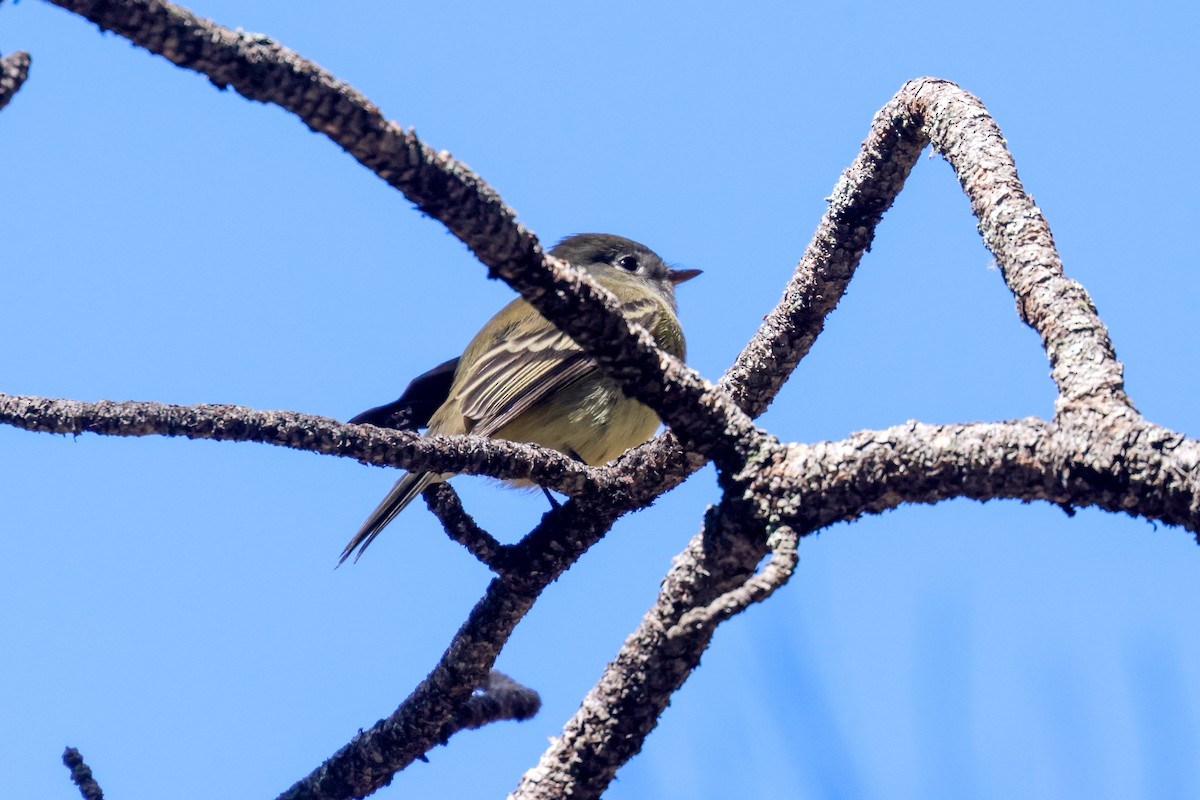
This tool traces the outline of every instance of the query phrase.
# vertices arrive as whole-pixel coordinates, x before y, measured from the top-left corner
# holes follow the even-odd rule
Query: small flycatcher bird
[[[469,434],[535,444],[564,453],[594,467],[605,464],[652,437],[660,421],[649,407],[627,396],[575,343],[522,299],[516,299],[489,320],[458,358],[446,362],[413,380],[398,401],[356,415],[350,422],[416,429],[427,425],[429,435]],[[701,274],[695,269],[672,270],[646,246],[613,234],[581,234],[565,238],[549,254],[586,270],[590,277],[618,297],[625,317],[649,331],[661,349],[679,358],[685,357],[685,340],[676,313],[674,287]],[[451,476],[426,472],[404,474],[341,553],[340,564],[357,550],[356,560],[385,527],[424,489]]]

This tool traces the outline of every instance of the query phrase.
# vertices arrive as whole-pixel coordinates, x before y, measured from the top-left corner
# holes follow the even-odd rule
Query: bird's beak
[[[682,269],[680,270],[671,270],[668,277],[669,282],[676,286],[692,279],[702,274],[702,270],[696,269]]]

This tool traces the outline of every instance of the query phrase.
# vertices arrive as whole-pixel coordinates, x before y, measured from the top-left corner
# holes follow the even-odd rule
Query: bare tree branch
[[[583,701],[579,710],[533,768],[526,773],[511,798],[599,797],[620,767],[638,752],[671,697],[695,667],[717,626],[678,627],[686,612],[704,606],[745,583],[767,549],[759,521],[728,498],[707,513],[702,533],[676,558],[656,602]]]
[[[830,196],[830,205],[782,297],[720,383],[752,418],[762,414],[823,329],[825,318],[840,301],[883,214],[891,206],[925,145],[929,143],[952,164],[980,222],[980,229],[1018,303],[1022,319],[1042,335],[1061,391],[1060,400],[1099,394],[1126,406],[1120,367],[1105,329],[1083,287],[1065,277],[1047,224],[1022,187],[999,130],[978,100],[947,81],[925,78],[909,82],[875,117],[871,132],[854,162],[843,174]],[[675,461],[679,473],[666,480],[672,485],[703,464],[671,452],[674,442],[665,437],[646,447],[643,456],[659,461]],[[1059,300],[1071,311],[1060,316],[1054,309]]]
[[[880,125],[882,110],[854,162],[845,170],[829,198],[830,203],[781,298],[720,382],[753,418],[762,414],[823,330],[824,320],[840,301],[865,252],[870,248],[878,222],[895,201],[927,140],[904,134],[900,126]],[[884,110],[894,106],[895,99]]]
[[[147,402],[84,402],[0,394],[0,422],[31,431],[78,435],[84,433],[118,436],[160,435],[223,441],[257,442],[327,455],[353,458],[365,464],[398,467],[411,470],[480,475],[502,479],[528,480],[571,496],[605,494],[610,484],[619,489],[623,482],[558,453],[536,446],[478,437],[424,437],[414,432],[347,424],[332,419],[286,411],[262,411],[230,405],[179,406]]]
[[[534,691],[518,683],[497,670],[491,670],[484,685],[475,691],[461,708],[456,716],[453,730],[447,731],[446,737],[460,730],[477,729],[494,722],[510,720],[521,721],[530,719],[536,715],[541,705],[540,696]]]
[[[308,776],[280,795],[280,800],[327,800],[366,796],[389,784],[394,775],[446,739],[448,731],[453,730],[455,717],[477,687],[483,684],[511,630],[530,608],[535,597],[517,593],[496,579],[476,606],[435,669],[389,717],[360,733]]]
[[[693,608],[685,613],[667,633],[668,638],[681,637],[701,628],[711,628],[747,609],[750,605],[764,601],[787,582],[794,572],[799,560],[797,548],[800,535],[788,526],[780,526],[768,538],[767,545],[772,554],[772,558],[759,573],[751,576],[741,585],[727,591],[705,605]]]
[[[439,520],[450,538],[464,547],[481,562],[499,574],[503,574],[505,558],[512,548],[500,543],[489,533],[480,527],[470,515],[465,511],[457,494],[447,483],[439,483],[427,488],[423,494],[429,508]]]
[[[84,800],[103,800],[103,792],[93,776],[91,769],[87,766],[78,750],[72,747],[66,747],[62,757],[63,764],[71,770],[72,781],[77,785]]]
[[[891,124],[911,128],[918,137],[927,138],[952,166],[979,222],[979,231],[1015,298],[1020,318],[1041,335],[1059,391],[1058,408],[1090,399],[1107,407],[1132,407],[1123,390],[1123,375],[1107,331],[1086,291],[1076,282],[1066,278],[1048,224],[1023,188],[999,127],[978,99],[947,81],[924,79],[911,82],[876,116],[875,129]]]
[[[760,588],[749,577],[768,549],[753,521],[771,515],[795,526],[800,536],[907,503],[932,503],[951,498],[1042,500],[1069,506],[1092,506],[1148,516],[1197,530],[1200,525],[1200,443],[1150,425],[1133,434],[1137,481],[1114,485],[1115,472],[1079,468],[1078,454],[1063,444],[1073,435],[1039,419],[1004,423],[944,426],[911,424],[877,432],[864,432],[842,442],[788,446],[773,466],[753,465],[746,473],[754,476],[742,502],[727,501],[709,514],[703,531],[676,560],[657,601],[559,737],[521,781],[514,798],[599,797],[621,765],[638,752],[672,696],[695,667],[710,641],[715,624],[756,599],[751,593],[771,589],[787,576],[770,576]],[[1136,496],[1148,504],[1145,510],[1130,501]],[[760,503],[765,507],[747,511],[744,503]],[[1153,464],[1153,453],[1164,454]]]
[[[673,694],[699,662],[716,626],[685,624],[684,619],[712,621],[709,609],[742,588],[767,548],[756,532],[756,521],[777,520],[803,534],[909,502],[933,502],[954,497],[1048,500],[1065,506],[1088,505],[1161,519],[1196,531],[1200,525],[1200,443],[1143,421],[1124,395],[1120,370],[1105,329],[1081,286],[1065,278],[1046,223],[1021,186],[999,130],[977,99],[945,81],[923,79],[908,83],[877,116],[859,157],[840,182],[832,205],[782,301],[723,382],[752,413],[761,410],[808,348],[848,281],[881,216],[894,199],[922,148],[931,139],[954,167],[980,221],[980,229],[1018,303],[1022,319],[1042,335],[1060,394],[1055,424],[1036,420],[963,426],[910,426],[860,434],[844,443],[762,449],[740,475],[724,476],[725,501],[709,513],[704,530],[677,559],[655,604],[540,762],[521,779],[513,798],[598,798],[622,764],[637,753]],[[758,506],[748,513],[739,503]]]
[[[881,431],[862,432],[842,442],[788,446],[777,462],[747,475],[750,493],[762,504],[768,491],[780,499],[770,501],[770,514],[807,532],[912,503],[930,504],[961,496],[978,500],[1013,499],[1025,502],[1044,501],[1066,507],[1094,507],[1200,531],[1200,442],[1140,420],[1130,420],[1121,434],[1110,427],[1082,431],[1031,418],[1014,422],[940,426],[911,423]],[[1120,438],[1111,448],[1097,448],[1093,442],[1113,434]],[[1104,463],[1097,454],[1118,451],[1120,458]]]
[[[472,692],[486,680],[499,653],[516,626],[541,593],[609,530],[614,520],[627,511],[596,498],[594,502],[574,500],[548,514],[503,563],[503,576],[494,579],[431,673],[390,716],[360,734],[309,775],[281,795],[279,800],[328,800],[366,796],[391,782],[392,777],[441,741]]]
[[[902,136],[900,130],[875,124],[856,159],[840,178],[829,199],[830,204],[780,300],[718,384],[753,419],[763,414],[823,330],[824,321],[841,299],[863,256],[872,243],[876,227],[899,193],[927,141],[921,137]],[[672,464],[671,468],[659,474],[664,492],[704,465],[705,461],[694,453],[680,451],[680,442],[669,434],[638,450],[626,469],[638,470],[645,461]]]
[[[1017,300],[1020,317],[1042,336],[1061,394],[1060,404],[1088,395],[1103,395],[1126,406],[1121,371],[1107,333],[1084,289],[1065,276],[1047,223],[1021,184],[999,128],[979,100],[948,81],[924,78],[908,82],[878,114],[856,160],[843,174],[831,196],[830,205],[783,296],[721,383],[752,417],[761,414],[823,328],[824,317],[838,304],[884,212],[891,206],[925,145],[931,143],[954,169],[978,219],[980,232]]]
[[[28,76],[28,72],[31,64],[31,58],[27,52],[16,52],[0,59],[0,109],[5,108],[23,85]]]
[[[494,579],[433,670],[394,713],[355,738],[305,778],[280,795],[280,800],[320,800],[366,796],[391,782],[393,776],[444,739],[443,734],[474,690],[485,682],[503,645],[541,592],[604,535],[621,512],[572,501],[546,516],[527,539],[554,545],[528,548],[529,561],[509,564],[506,577]]]

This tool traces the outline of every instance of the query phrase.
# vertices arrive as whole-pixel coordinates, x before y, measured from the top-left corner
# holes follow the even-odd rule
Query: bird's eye
[[[636,272],[639,267],[638,259],[634,256],[627,255],[622,257],[617,260],[616,265],[622,269],[631,272]]]

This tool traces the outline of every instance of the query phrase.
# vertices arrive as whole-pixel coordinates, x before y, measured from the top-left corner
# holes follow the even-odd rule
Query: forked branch
[[[1021,185],[1000,131],[979,100],[946,81],[922,79],[908,83],[876,116],[858,158],[836,186],[830,206],[781,301],[721,383],[753,415],[761,412],[808,349],[845,289],[883,213],[892,204],[923,147],[929,142],[950,161],[977,215],[984,242],[994,254],[1023,320],[1041,334],[1060,394],[1054,422],[1031,420],[975,426],[912,426],[860,434],[847,442],[766,450],[726,487],[726,503],[710,514],[703,531],[678,558],[656,602],[557,739],[522,780],[513,798],[598,798],[624,763],[637,753],[675,692],[698,663],[716,626],[687,624],[691,619],[711,619],[712,604],[741,590],[766,550],[765,540],[741,549],[719,546],[750,519],[771,520],[805,535],[830,525],[912,502],[930,503],[952,498],[1046,500],[1066,506],[1087,505],[1142,515],[1200,531],[1200,443],[1143,421],[1124,394],[1121,371],[1106,330],[1083,288],[1065,277],[1046,222]],[[753,513],[730,514],[733,497],[758,509]],[[735,538],[753,544],[752,530]]]

